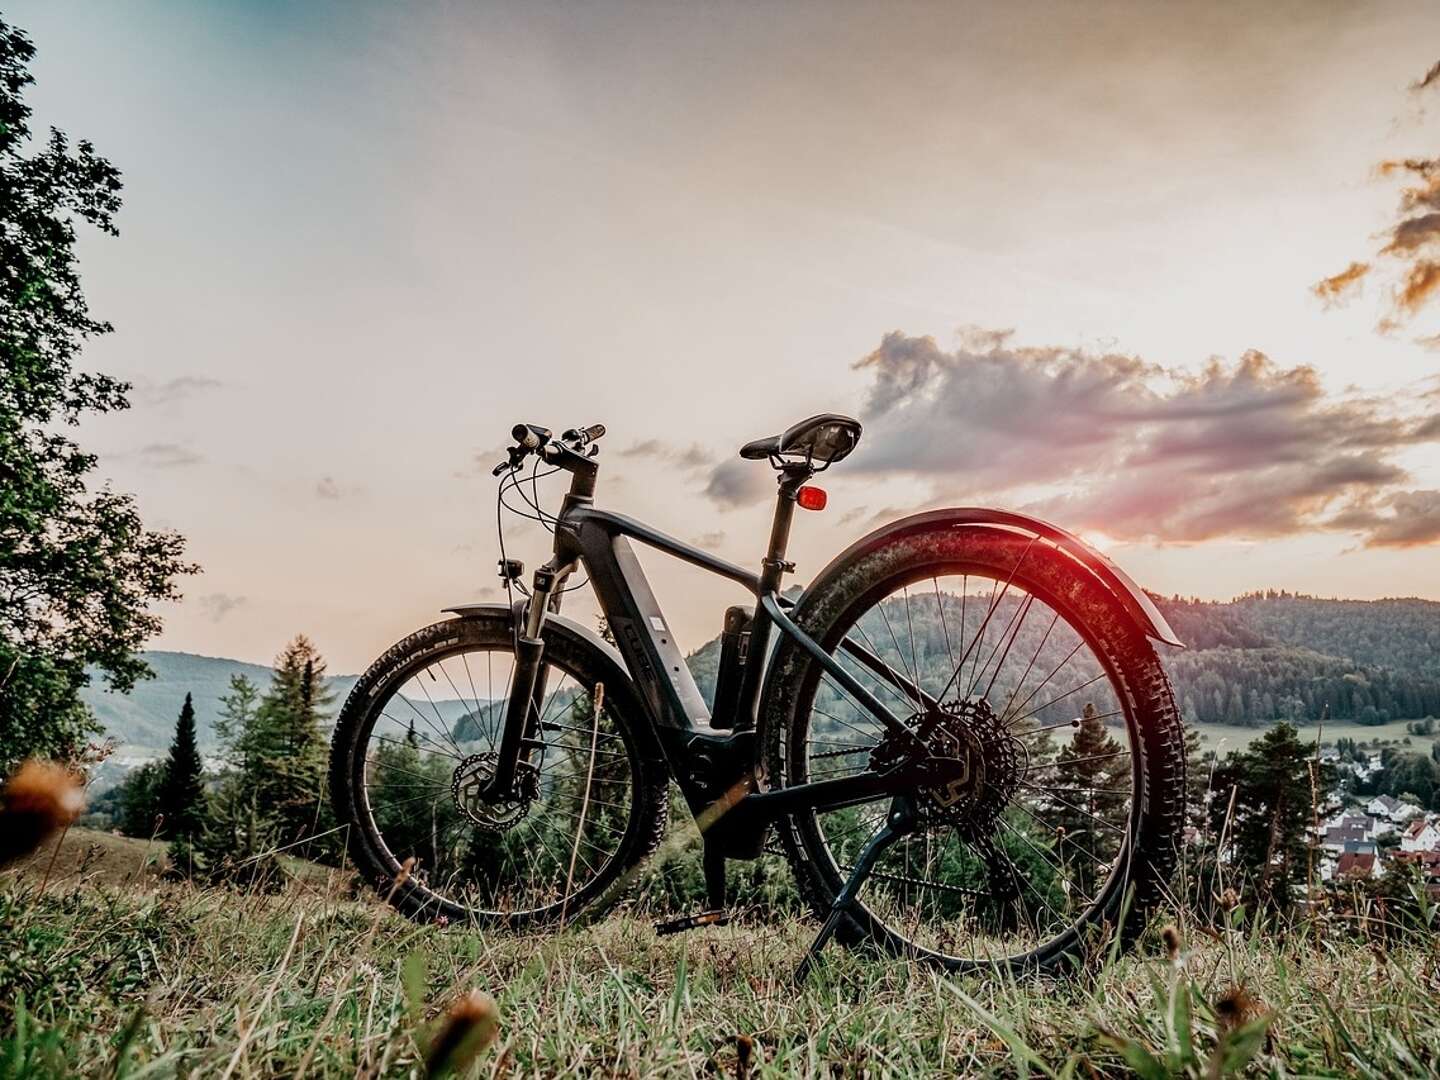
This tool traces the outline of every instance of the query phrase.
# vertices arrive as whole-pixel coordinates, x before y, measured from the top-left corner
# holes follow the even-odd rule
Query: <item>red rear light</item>
[[[808,485],[798,488],[796,499],[799,506],[804,509],[814,511],[823,510],[827,504],[827,493],[822,489]]]

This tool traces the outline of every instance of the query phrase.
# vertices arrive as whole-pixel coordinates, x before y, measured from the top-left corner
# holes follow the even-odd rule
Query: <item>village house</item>
[[[1377,835],[1377,821],[1367,815],[1347,814],[1326,823],[1321,846],[1327,851],[1338,853],[1349,849],[1350,845],[1361,843],[1373,843]]]
[[[1335,869],[1335,876],[1340,879],[1353,878],[1374,878],[1380,876],[1380,862],[1376,853],[1346,852],[1340,856]]]
[[[1433,821],[1422,818],[1415,818],[1401,834],[1400,849],[1406,852],[1423,852],[1435,850],[1440,847],[1440,827]]]

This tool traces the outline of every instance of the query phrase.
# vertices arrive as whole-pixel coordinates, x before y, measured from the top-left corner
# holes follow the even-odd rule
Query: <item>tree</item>
[[[1312,821],[1314,803],[1323,803],[1333,782],[1333,771],[1315,762],[1313,748],[1300,741],[1296,728],[1282,721],[1241,753],[1232,754],[1216,769],[1211,808],[1213,833],[1218,836],[1227,826],[1226,817],[1233,802],[1233,815],[1228,823],[1228,849],[1232,865],[1260,903],[1282,910],[1290,907],[1296,883],[1303,880],[1307,869],[1306,830]],[[1311,779],[1312,766],[1318,770],[1313,791]]]
[[[247,747],[257,709],[259,690],[244,674],[231,676],[229,681],[230,693],[220,697],[220,712],[215,725],[216,734],[220,742],[222,755],[230,766],[244,772],[251,770]]]
[[[163,763],[152,761],[130,771],[120,785],[115,802],[117,807],[116,826],[123,835],[134,837],[149,838],[156,834],[159,811],[159,791],[163,778]]]
[[[177,721],[175,735],[166,761],[158,799],[160,812],[163,816],[162,832],[166,837],[191,839],[203,828],[205,821],[205,796],[202,759],[197,745],[195,715],[191,694],[187,693]]]
[[[180,850],[172,849],[172,862],[189,876],[250,887],[273,887],[285,879],[276,852],[330,829],[332,821],[324,793],[327,741],[321,725],[333,698],[325,683],[325,663],[313,644],[301,634],[277,658],[271,684],[262,692],[244,676],[232,677],[216,726],[227,767],[211,795],[205,829]],[[301,850],[306,857],[326,859],[336,857],[344,846],[332,835]]]
[[[1114,859],[1125,822],[1131,764],[1124,747],[1110,735],[1093,704],[1085,704],[1078,729],[1069,743],[1056,756],[1057,783],[1051,794],[1055,804],[1047,818],[1057,831],[1057,850],[1065,864],[1070,884],[1084,897],[1093,897],[1105,867]]]
[[[72,147],[66,136],[53,128],[42,146],[31,152],[30,109],[23,98],[35,49],[24,33],[0,20],[0,767],[28,755],[66,755],[96,727],[79,697],[88,664],[99,668],[121,693],[149,671],[135,651],[161,627],[150,602],[177,597],[176,578],[196,569],[182,560],[184,541],[173,533],[146,530],[130,495],[86,486],[98,461],[63,433],[88,412],[102,413],[127,408],[127,384],[104,375],[80,372],[74,366],[83,341],[112,329],[91,316],[78,279],[75,245],[78,221],[114,236],[121,186],[118,171],[83,141]]]
[[[329,810],[324,797],[327,743],[320,724],[334,697],[325,685],[325,662],[309,638],[299,634],[278,657],[270,686],[259,701],[242,747],[248,781],[260,813],[275,823],[281,843],[291,843],[323,830],[322,822]]]

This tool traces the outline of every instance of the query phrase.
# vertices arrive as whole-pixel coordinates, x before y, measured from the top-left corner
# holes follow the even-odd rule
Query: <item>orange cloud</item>
[[[1440,80],[1440,61],[1435,62],[1422,77],[1411,84],[1410,89],[1413,92],[1418,92],[1423,90]]]
[[[1408,311],[1413,313],[1429,299],[1440,287],[1440,262],[1429,260],[1422,260],[1409,268],[1398,296],[1398,303]]]
[[[1398,264],[1400,280],[1391,293],[1391,308],[1382,315],[1376,328],[1383,334],[1393,333],[1440,292],[1440,263],[1429,255],[1434,245],[1440,244],[1440,157],[1413,157],[1380,161],[1375,168],[1377,178],[1412,177],[1420,181],[1400,189],[1396,221],[1388,230],[1388,238],[1377,253]],[[1329,307],[1345,301],[1372,268],[1368,263],[1355,261],[1344,271],[1315,283],[1310,290]],[[1418,93],[1440,83],[1440,62],[1436,62],[1409,88]]]
[[[1370,269],[1370,264],[1356,261],[1339,273],[1321,280],[1312,287],[1312,292],[1329,306],[1341,303],[1358,288],[1360,283]]]

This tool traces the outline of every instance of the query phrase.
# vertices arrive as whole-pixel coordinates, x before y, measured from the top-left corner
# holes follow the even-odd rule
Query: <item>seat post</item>
[[[785,573],[795,568],[786,559],[789,536],[795,508],[797,490],[814,474],[809,464],[791,463],[780,466],[779,488],[770,539],[759,577],[758,590],[760,595],[780,591]],[[751,624],[747,654],[735,707],[734,731],[742,733],[756,728],[756,711],[773,625],[769,616],[758,603]]]
[[[786,556],[798,490],[813,474],[813,469],[807,464],[788,464],[782,467],[779,480],[776,504],[767,552],[762,564],[760,582],[762,591],[779,591],[784,573],[794,567],[786,561]]]

